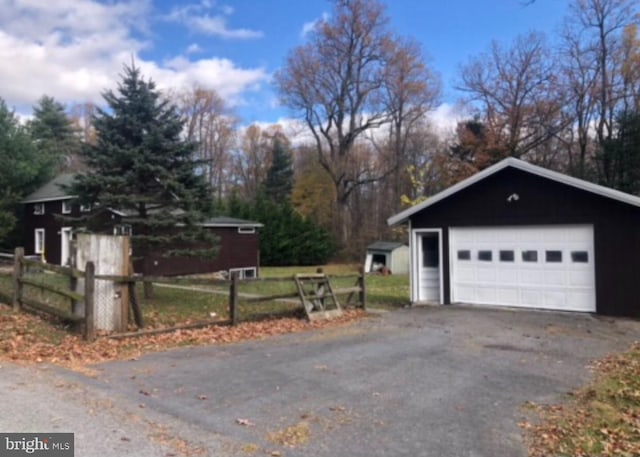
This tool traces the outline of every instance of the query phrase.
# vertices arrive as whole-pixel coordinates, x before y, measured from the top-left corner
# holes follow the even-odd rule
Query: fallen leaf
[[[247,426],[253,426],[254,424],[247,419],[243,419],[239,418],[235,420],[238,425]]]

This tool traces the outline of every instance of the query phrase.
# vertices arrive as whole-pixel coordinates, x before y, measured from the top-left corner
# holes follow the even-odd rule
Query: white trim
[[[443,263],[443,230],[440,228],[422,228],[409,231],[411,234],[410,241],[411,248],[410,257],[410,263],[411,267],[410,278],[411,302],[415,304],[421,303],[419,294],[420,282],[421,248],[419,250],[419,236],[429,233],[434,233],[438,235],[439,265],[438,264],[439,274],[439,304],[444,304],[444,286]]]
[[[63,200],[61,201],[62,209],[62,214],[70,214],[72,211],[72,201],[70,200]]]
[[[71,243],[73,231],[73,227],[61,227],[60,233],[61,235],[61,251],[60,249],[61,254],[60,261],[62,266],[67,265],[67,262],[71,253],[70,250]],[[68,233],[68,238],[69,244],[65,246],[65,233]]]
[[[90,212],[92,209],[92,205],[90,204],[81,204],[80,207],[80,212],[83,213]]]
[[[44,252],[45,248],[46,241],[45,234],[45,229],[43,228],[36,228],[34,231],[34,253],[37,254],[41,254]],[[39,244],[39,238],[41,242],[41,246],[39,246],[40,242]]]
[[[234,272],[239,272],[238,279],[247,279],[245,273],[250,270],[253,274],[249,279],[256,279],[257,277],[257,268],[255,267],[241,267],[239,268],[232,268],[228,270],[229,277],[231,277]]]
[[[237,228],[237,232],[240,234],[255,234],[256,232],[256,227],[240,226]]]
[[[487,168],[433,196],[421,203],[405,210],[393,216],[388,219],[388,225],[395,225],[403,223],[412,215],[470,186],[508,167],[514,168],[545,178],[605,197],[635,206],[640,208],[640,197],[595,184],[557,172],[534,165],[515,158],[509,157],[492,166]]]
[[[44,215],[45,213],[45,203],[43,203],[39,202],[41,203],[36,203],[34,204],[33,213],[35,215]]]
[[[75,196],[60,196],[56,197],[38,198],[33,199],[23,200],[19,203],[26,204],[33,203],[48,202],[53,201],[66,200],[76,198]]]

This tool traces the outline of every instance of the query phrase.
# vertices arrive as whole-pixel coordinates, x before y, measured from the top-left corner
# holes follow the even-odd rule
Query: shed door
[[[521,227],[470,227],[450,229],[451,289],[452,302],[472,303],[573,311],[596,312],[595,289],[595,269],[592,226],[525,226]]]

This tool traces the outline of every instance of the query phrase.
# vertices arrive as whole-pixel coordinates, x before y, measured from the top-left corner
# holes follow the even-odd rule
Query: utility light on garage
[[[520,197],[519,196],[517,193],[513,193],[507,197],[507,202],[510,203],[518,201]]]

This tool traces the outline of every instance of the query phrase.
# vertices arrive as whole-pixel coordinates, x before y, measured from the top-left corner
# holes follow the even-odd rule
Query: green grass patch
[[[536,406],[535,410],[540,417],[536,426],[527,422],[520,424],[528,431],[530,456],[534,457],[547,455],[568,456],[597,455],[602,456],[640,456],[640,345],[635,344],[629,351],[606,358],[596,363],[597,373],[593,382],[571,395],[571,400],[564,405],[544,406]]]
[[[217,319],[225,320],[229,318],[229,285],[214,284],[213,280],[211,285],[189,285],[189,279],[184,277],[184,284],[174,287],[168,287],[158,284],[154,285],[154,296],[150,299],[145,299],[142,284],[138,284],[136,290],[137,297],[142,309],[146,326],[155,327],[177,325],[211,319],[214,312]],[[292,303],[279,300],[256,303],[248,302],[245,296],[267,296],[298,293],[292,277],[296,274],[308,274],[317,272],[318,266],[307,267],[264,267],[260,269],[261,278],[282,278],[282,281],[240,281],[239,286],[239,320],[246,321],[282,316],[302,315],[302,305],[294,298]],[[409,304],[409,282],[408,275],[394,275],[388,276],[366,275],[368,306],[379,308],[390,308],[399,307]],[[331,277],[331,283],[334,290],[356,286],[359,265],[335,264],[322,266],[323,271]],[[68,299],[32,286],[24,286],[25,296],[64,310],[70,311],[70,303]],[[58,274],[35,272],[31,272],[26,275],[29,279],[36,280],[61,288],[68,288],[69,278]],[[5,302],[13,295],[12,279],[10,274],[0,275],[0,298],[6,294]],[[338,295],[338,300],[342,305],[346,304],[348,295]],[[350,303],[357,303],[359,297],[355,293]]]

